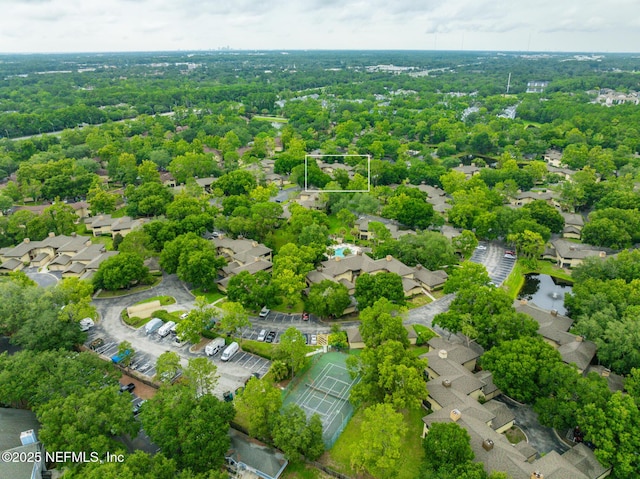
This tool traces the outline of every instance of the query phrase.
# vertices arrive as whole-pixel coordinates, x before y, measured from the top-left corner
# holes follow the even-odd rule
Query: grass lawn
[[[113,238],[109,236],[92,236],[91,239],[92,244],[104,244],[107,251],[112,251],[113,249]]]
[[[263,116],[257,115],[252,117],[252,119],[256,119],[257,120],[273,122],[280,123],[288,123],[288,119],[283,117],[269,116]]]
[[[521,429],[516,426],[512,426],[510,429],[505,432],[505,435],[511,444],[516,444],[524,440],[526,440],[526,436],[524,434]]]
[[[413,479],[420,476],[420,469],[424,454],[421,437],[423,426],[422,418],[427,414],[421,407],[413,410],[405,411],[403,413],[407,430],[403,443],[403,456],[398,468],[400,472],[397,479]],[[361,426],[364,418],[363,409],[359,409],[354,415],[343,432],[330,451],[323,457],[329,466],[345,474],[355,476],[350,466],[351,451],[356,443],[360,441],[361,435]]]
[[[274,312],[275,311],[286,313],[302,313],[304,310],[304,303],[302,300],[298,300],[298,301],[294,306],[290,308],[285,304],[281,303],[271,308]]]
[[[120,218],[124,216],[126,216],[126,207],[122,207],[124,208],[121,208],[112,213],[111,216],[113,218]]]
[[[535,269],[526,266],[518,259],[509,277],[503,282],[503,286],[511,297],[515,300],[525,281],[525,275],[531,273],[536,273],[545,274],[568,281],[572,281],[571,275],[561,268],[558,267],[547,261],[538,261]]]
[[[119,290],[113,291],[102,290],[97,296],[99,298],[110,298],[124,296],[143,291],[150,289],[158,285],[162,281],[162,277],[156,277],[151,285],[142,285],[123,290]]]
[[[164,306],[174,304],[176,303],[176,299],[171,296],[157,296],[142,300],[134,304],[137,305],[147,303],[157,300],[159,300],[161,305]]]
[[[192,294],[196,297],[200,296],[204,296],[209,304],[224,297],[226,296],[217,290],[213,291],[208,291],[206,292],[199,288],[198,289],[192,290]]]
[[[281,477],[284,479],[322,479],[332,477],[317,469],[303,463],[297,462],[298,463],[290,462]]]
[[[410,299],[407,303],[407,307],[410,309],[414,309],[423,306],[432,302],[432,300],[427,296],[422,294],[420,295]]]
[[[130,317],[127,313],[126,309],[122,311],[121,316],[124,322],[129,325],[135,328],[139,328],[141,327],[148,322],[151,318],[141,319],[143,318],[135,317]]]

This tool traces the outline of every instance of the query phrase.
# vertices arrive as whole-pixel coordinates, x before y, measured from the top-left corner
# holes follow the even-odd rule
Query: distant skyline
[[[640,52],[640,2],[636,0],[610,0],[606,2],[590,0],[296,0],[1,0],[2,14],[0,21],[0,53],[95,52],[190,50],[213,50],[224,47],[241,50],[361,49],[376,50],[490,50],[505,51]]]

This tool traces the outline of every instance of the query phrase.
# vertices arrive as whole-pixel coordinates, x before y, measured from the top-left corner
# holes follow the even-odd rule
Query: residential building
[[[563,238],[581,239],[582,230],[584,226],[584,219],[582,215],[573,213],[568,213],[562,212],[561,214],[565,220],[565,224],[562,234]]]
[[[252,240],[245,239],[241,237],[234,239],[222,236],[220,237],[211,239],[215,246],[218,254],[222,256],[227,260],[227,265],[220,271],[224,277],[217,282],[221,290],[225,292],[229,281],[232,277],[243,271],[247,271],[253,274],[259,271],[265,271],[270,272],[272,268],[272,250],[264,245]]]
[[[556,310],[547,311],[525,300],[513,303],[517,312],[524,313],[536,321],[539,325],[538,332],[544,340],[558,350],[564,362],[568,364],[575,364],[578,370],[581,374],[587,370],[596,353],[597,348],[594,342],[585,340],[580,336],[568,332],[573,322],[570,318],[558,314]]]
[[[105,214],[89,218],[86,222],[87,229],[91,231],[94,237],[95,236],[107,235],[112,236],[119,234],[124,237],[134,229],[141,226],[146,221],[143,219],[134,219],[128,216],[124,216],[119,218],[114,218],[109,214]]]
[[[557,239],[551,241],[552,248],[545,252],[543,258],[547,258],[556,261],[557,265],[564,268],[573,268],[581,264],[585,258],[592,257],[596,257],[605,258],[607,254],[605,250],[597,248],[591,245],[574,243],[564,239]]]
[[[0,452],[5,452],[22,454],[29,459],[34,459],[38,454],[44,456],[44,450],[37,438],[37,433],[40,427],[35,415],[32,411],[7,408],[0,408]],[[43,456],[40,460],[10,461],[0,460],[0,477],[9,479],[42,479],[46,467]]]
[[[529,81],[527,82],[527,86],[526,93],[543,93],[549,83],[548,81],[537,80],[535,81]]]

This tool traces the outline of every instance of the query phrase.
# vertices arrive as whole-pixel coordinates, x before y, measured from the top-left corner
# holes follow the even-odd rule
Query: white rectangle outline
[[[371,180],[370,182],[371,174],[370,167],[371,155],[351,154],[341,154],[313,155],[305,154],[305,174],[304,178],[305,182],[304,187],[305,185],[304,191],[312,193],[358,193],[370,192],[371,188]],[[367,157],[367,190],[326,190],[308,189],[308,158],[324,158],[327,157]]]

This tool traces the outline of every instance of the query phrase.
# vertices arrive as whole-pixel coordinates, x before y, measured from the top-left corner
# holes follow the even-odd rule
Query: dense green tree
[[[276,419],[282,405],[282,398],[281,391],[268,381],[262,380],[255,378],[251,378],[247,384],[243,393],[240,397],[236,399],[236,406],[240,415],[248,418],[248,426],[249,434],[253,437],[267,440],[271,438],[273,431],[272,427]]]
[[[388,203],[382,210],[382,216],[395,219],[410,228],[423,230],[427,228],[431,225],[434,214],[433,206],[422,199],[411,197],[404,193],[402,193],[389,199]]]
[[[463,230],[460,235],[457,236],[452,239],[452,246],[462,254],[463,258],[469,258],[473,253],[475,249],[478,245],[477,239],[474,233],[468,230]]]
[[[444,288],[445,293],[451,293],[469,288],[473,286],[488,286],[491,280],[484,265],[465,260],[458,268],[454,268],[445,283]]]
[[[219,320],[216,324],[216,329],[220,331],[223,334],[230,335],[234,335],[243,328],[251,326],[247,313],[241,303],[229,301],[225,301],[221,306],[222,313]]]
[[[510,341],[506,341],[486,352],[482,358],[482,366],[492,372],[496,385],[509,396],[521,402],[530,403],[541,394],[541,376],[543,372],[552,369],[561,359],[560,354],[541,338],[521,338]]]
[[[190,386],[196,397],[206,394],[214,394],[214,390],[218,380],[217,367],[207,357],[197,357],[188,359],[188,364],[183,372],[184,382]]]
[[[319,283],[312,284],[309,293],[305,302],[306,309],[310,312],[318,315],[323,318],[333,317],[338,318],[342,316],[345,310],[351,303],[351,299],[347,288],[342,284],[334,282],[330,280],[324,280]]]
[[[533,219],[540,224],[547,227],[553,233],[561,233],[564,227],[564,219],[558,210],[543,200],[534,200],[534,201],[523,206],[523,210],[527,211],[531,217]]]
[[[79,219],[73,208],[69,205],[63,203],[57,202],[43,210],[42,217],[48,230],[58,235],[69,235],[76,231],[76,223]]]
[[[106,388],[117,385],[120,374],[111,363],[105,362],[96,355],[90,352],[83,352],[79,353],[61,349],[57,350],[53,349],[44,351],[23,350],[11,356],[6,354],[0,355],[0,403],[22,408],[28,407],[34,409],[53,399],[62,399],[85,388],[98,389]]]
[[[307,351],[306,342],[304,337],[300,331],[294,327],[289,327],[280,337],[280,342],[278,345],[276,352],[276,357],[286,363],[291,371],[292,376],[303,368],[307,359],[306,355]]]
[[[231,278],[227,286],[227,296],[229,300],[241,303],[246,308],[250,310],[258,310],[265,306],[271,307],[275,304],[276,298],[276,294],[275,287],[271,285],[271,277],[269,273],[262,271],[252,274],[244,270]]]
[[[138,449],[133,454],[125,455],[125,462],[113,462],[115,461],[89,463],[85,465],[77,471],[68,470],[64,473],[71,479],[100,479],[108,477],[147,479],[173,479],[177,477],[183,478],[178,474],[175,461],[167,459],[162,453],[151,455]]]
[[[179,468],[189,468],[195,472],[202,472],[220,467],[224,462],[224,457],[230,446],[230,439],[228,434],[229,424],[236,413],[231,403],[221,401],[211,394],[205,394],[197,397],[189,386],[178,383],[170,387],[162,388],[145,405],[140,414],[141,423],[152,441],[162,448],[164,454],[175,460]]]
[[[317,448],[322,443],[322,451],[324,448],[322,441],[322,425],[320,421],[320,440],[318,444],[317,433],[311,426],[310,421],[308,422],[305,412],[296,404],[289,404],[283,408],[279,415],[275,418],[272,433],[274,444],[285,453],[288,459],[298,461],[304,457],[308,457],[313,460],[319,456]],[[313,415],[318,418],[314,421],[315,425],[320,416]]]
[[[102,458],[107,452],[112,453],[125,449],[114,440],[114,436],[125,434],[135,437],[139,429],[139,424],[133,420],[133,415],[131,407],[131,397],[127,394],[119,394],[117,387],[113,386],[105,389],[83,389],[66,397],[53,399],[41,405],[37,410],[38,419],[42,425],[38,436],[49,451],[94,451]]]
[[[189,311],[188,315],[177,324],[176,329],[177,336],[196,345],[200,340],[200,335],[217,315],[216,310],[207,302],[206,298],[202,296],[197,296],[195,302],[195,307]]]
[[[400,308],[389,300],[385,298],[381,298],[372,305],[364,309],[360,313],[360,326],[359,328],[363,341],[368,348],[375,348],[381,345],[385,340],[393,340],[402,343],[404,347],[409,347],[408,333],[403,324],[403,317],[406,311],[404,308]]]
[[[160,381],[162,383],[167,384],[171,382],[180,369],[180,358],[178,354],[170,351],[166,351],[159,356],[156,362],[156,376]]]
[[[378,247],[375,251],[376,257],[383,257],[387,255],[392,255],[400,261],[409,266],[413,266],[420,264],[430,270],[437,270],[449,265],[455,264],[458,262],[454,253],[450,240],[441,234],[433,231],[427,231],[414,235],[403,235],[398,240],[388,241]]]
[[[351,461],[351,467],[359,471],[366,471],[374,476],[384,479],[396,477],[399,472],[399,466],[402,455],[402,450],[406,428],[402,414],[398,413],[388,404],[377,404],[364,410],[364,419],[362,424],[360,438],[352,450]]]
[[[448,311],[437,315],[432,322],[452,332],[462,332],[470,339],[476,340],[484,349],[489,349],[502,342],[524,337],[535,336],[539,325],[532,319],[522,313],[517,313],[513,307],[512,300],[504,290],[489,286],[470,285],[465,289],[459,290]]]
[[[160,183],[154,182],[148,182],[139,186],[129,185],[125,190],[125,195],[127,202],[127,214],[133,217],[143,216],[147,217],[164,215],[167,206],[172,201],[173,197],[169,189]]]
[[[606,467],[613,466],[613,477],[623,479],[636,477],[640,472],[640,458],[637,453],[640,448],[640,412],[633,398],[620,392],[616,392],[609,399],[605,407],[600,408],[594,404],[585,405],[581,424],[585,440],[591,441],[596,447],[594,453],[599,462]]]
[[[113,290],[127,288],[132,285],[146,281],[149,275],[149,270],[143,263],[143,259],[135,253],[121,253],[104,261],[100,266],[93,279],[95,289],[102,289]]]
[[[467,431],[456,423],[433,423],[429,429],[428,433],[423,440],[423,446],[425,453],[425,465],[429,470],[436,471],[452,469],[459,466],[472,461],[475,456],[470,445],[470,437]]]
[[[360,310],[372,306],[378,299],[385,298],[394,303],[401,305],[405,303],[405,299],[404,290],[401,277],[395,273],[382,272],[375,274],[364,273],[357,277],[356,284],[355,297],[358,302],[358,306]]]
[[[428,396],[423,372],[427,365],[426,361],[417,358],[407,350],[401,342],[394,340],[388,340],[375,348],[365,348],[359,356],[349,357],[347,361],[347,366],[352,376],[360,375],[361,379],[351,390],[350,400],[357,404],[368,404],[382,402],[392,405],[396,410],[408,408],[420,407],[421,402]]]

